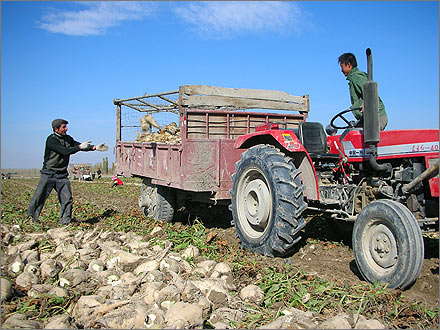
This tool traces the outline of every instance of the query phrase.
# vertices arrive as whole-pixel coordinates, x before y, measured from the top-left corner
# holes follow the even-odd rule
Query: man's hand
[[[80,150],[86,150],[90,148],[91,141],[84,141],[86,142],[82,142],[79,146]]]
[[[108,146],[105,145],[105,143],[101,143],[101,144],[95,146],[95,150],[102,151],[104,151],[108,150]]]

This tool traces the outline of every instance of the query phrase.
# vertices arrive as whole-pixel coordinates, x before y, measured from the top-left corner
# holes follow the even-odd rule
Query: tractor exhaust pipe
[[[379,106],[378,87],[377,83],[372,80],[373,76],[372,63],[372,56],[371,49],[367,47],[366,52],[367,58],[368,80],[363,86],[364,107],[363,111],[364,127],[364,142],[370,146],[370,152],[369,161],[372,168],[378,171],[391,171],[392,167],[390,163],[378,164],[376,160],[377,154],[377,145],[380,141],[379,120],[379,114],[378,116]]]
[[[376,145],[380,141],[379,126],[379,117],[378,112],[379,108],[378,91],[378,86],[376,82],[372,80],[373,73],[372,72],[372,56],[370,48],[367,48],[366,52],[367,56],[368,80],[363,86],[363,91],[364,107],[363,111],[364,127],[364,142],[370,145]]]
[[[368,81],[373,81],[373,68],[372,70],[373,65],[372,60],[372,56],[371,49],[369,48],[366,49],[367,61],[367,77]]]

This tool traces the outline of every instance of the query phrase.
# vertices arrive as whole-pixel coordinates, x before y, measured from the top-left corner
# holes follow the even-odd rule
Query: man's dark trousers
[[[52,189],[56,190],[60,204],[60,223],[67,224],[71,222],[72,206],[73,201],[70,182],[68,178],[68,174],[66,173],[57,174],[56,172],[42,168],[39,182],[37,186],[28,208],[27,215],[33,217],[33,219],[37,220],[41,212],[46,200],[51,193]]]

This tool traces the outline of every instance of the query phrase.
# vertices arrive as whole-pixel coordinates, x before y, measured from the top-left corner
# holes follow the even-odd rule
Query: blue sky
[[[373,53],[374,79],[379,85],[379,93],[385,105],[389,119],[388,129],[439,128],[439,2],[381,1],[219,2],[57,2],[9,2],[1,2],[1,168],[38,168],[42,167],[45,139],[52,132],[50,124],[55,117],[69,120],[68,133],[79,141],[91,140],[96,144],[104,142],[109,146],[108,152],[79,152],[71,157],[71,163],[89,162],[93,164],[105,157],[114,160],[113,148],[115,144],[115,109],[113,99],[174,90],[184,84],[200,84],[226,87],[280,90],[295,95],[310,94],[309,121],[318,121],[326,125],[335,113],[350,106],[348,86],[337,62],[338,56],[345,52],[353,52],[357,57],[360,70],[366,71],[365,48],[370,47]]]

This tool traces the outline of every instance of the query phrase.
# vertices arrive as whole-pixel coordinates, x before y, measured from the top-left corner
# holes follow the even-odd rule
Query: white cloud
[[[50,32],[76,36],[100,35],[105,33],[108,28],[116,26],[127,20],[139,20],[149,16],[153,13],[155,6],[155,2],[137,2],[125,1],[121,2],[105,1],[98,1],[94,2],[76,2],[76,4],[86,7],[83,9],[66,11],[54,10],[44,16],[39,24],[39,27]]]
[[[234,33],[264,31],[292,32],[299,28],[303,13],[297,3],[288,1],[204,1],[188,3],[175,8],[175,14],[180,18],[192,25],[194,30],[208,37],[226,37]]]

